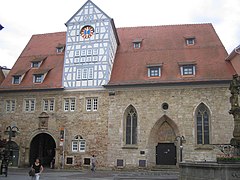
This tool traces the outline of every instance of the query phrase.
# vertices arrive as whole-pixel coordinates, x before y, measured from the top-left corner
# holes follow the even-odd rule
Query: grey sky
[[[240,44],[240,23],[239,19],[240,15],[240,0],[234,0],[156,0],[92,0],[93,2],[114,20],[116,27],[152,26],[160,25],[183,24],[208,23],[212,23],[222,42],[226,49],[229,53],[237,46]],[[11,68],[24,48],[27,44],[33,34],[39,34],[66,31],[65,24],[86,1],[87,0],[20,0],[9,0],[1,2],[0,22],[5,28],[0,31],[0,66],[6,66]]]

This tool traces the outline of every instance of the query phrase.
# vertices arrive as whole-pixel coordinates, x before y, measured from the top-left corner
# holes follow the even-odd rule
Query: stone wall
[[[83,158],[90,158],[92,154],[97,155],[98,168],[116,168],[117,164],[117,159],[123,160],[123,168],[129,169],[139,167],[139,160],[146,160],[146,167],[151,168],[156,165],[156,145],[159,143],[175,143],[177,147],[177,162],[179,162],[179,147],[175,141],[175,136],[184,136],[187,142],[183,144],[183,161],[210,161],[215,160],[216,154],[220,152],[215,149],[213,145],[196,145],[195,116],[195,110],[200,103],[204,103],[210,109],[210,144],[228,144],[232,136],[233,124],[233,118],[227,113],[230,108],[228,85],[203,86],[182,86],[160,87],[151,87],[121,88],[90,91],[65,91],[61,90],[57,91],[5,92],[0,94],[0,119],[1,123],[0,128],[3,133],[5,127],[13,124],[19,127],[20,134],[13,139],[20,147],[20,154],[19,165],[21,166],[29,164],[29,150],[31,141],[38,133],[47,133],[51,135],[56,142],[57,162],[58,166],[60,162],[61,146],[59,146],[60,142],[60,128],[65,128],[65,156],[73,156],[75,161],[73,165],[83,165]],[[125,117],[124,113],[131,104],[136,109],[138,117],[137,137],[138,141],[137,145],[131,146],[126,146],[124,138],[125,130],[124,123]],[[39,117],[42,112],[42,98],[55,98],[55,112],[47,112],[49,117],[47,128],[39,129]],[[86,152],[82,153],[75,153],[71,152],[71,142],[75,135],[81,135],[86,141]],[[63,107],[63,97],[76,97],[76,110],[73,112],[64,112]],[[99,101],[98,111],[94,112],[87,112],[85,101],[86,97],[98,97]],[[35,112],[31,113],[24,112],[23,107],[24,98],[35,98],[37,103]],[[13,113],[6,113],[5,108],[5,99],[16,99],[16,111]],[[162,105],[165,101],[169,106],[168,110],[163,110]],[[109,95],[109,91],[114,91],[116,95]]]

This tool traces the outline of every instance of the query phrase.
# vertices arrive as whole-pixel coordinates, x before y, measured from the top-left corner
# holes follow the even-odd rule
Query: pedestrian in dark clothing
[[[41,174],[43,170],[43,166],[41,164],[39,159],[37,158],[36,160],[31,167],[33,171],[34,170],[35,171],[35,175],[33,177],[32,175],[32,180],[39,180],[40,176],[40,174]]]

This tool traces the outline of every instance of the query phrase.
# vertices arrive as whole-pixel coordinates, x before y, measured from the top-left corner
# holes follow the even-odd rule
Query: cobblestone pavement
[[[40,180],[178,180],[179,173],[176,170],[172,171],[165,170],[163,171],[135,171],[131,172],[127,171],[97,171],[93,173],[89,171],[85,170],[86,171],[77,171],[59,170],[45,169],[41,176]],[[22,169],[19,168],[15,169],[9,169],[8,175],[6,178],[4,175],[0,175],[0,179],[3,180],[31,180],[31,179],[28,175],[28,170],[30,169]]]

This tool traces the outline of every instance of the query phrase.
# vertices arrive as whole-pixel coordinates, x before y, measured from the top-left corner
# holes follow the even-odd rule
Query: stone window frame
[[[138,134],[139,130],[138,129],[138,114],[136,109],[133,105],[129,105],[126,109],[124,113],[123,122],[123,149],[137,149],[138,147]],[[129,114],[131,118],[132,116],[133,118],[134,112],[136,115],[136,125],[135,130],[133,130],[133,126],[134,123],[132,118],[130,120],[131,127],[127,127],[127,118]],[[130,128],[130,138],[130,142],[126,142],[128,141],[127,138],[128,138],[127,131],[129,131],[127,128]],[[135,135],[135,139],[133,138]],[[134,133],[133,131],[134,131],[136,132]]]
[[[196,144],[199,148],[201,146],[208,147],[210,144],[211,146],[211,131],[212,133],[211,128],[211,113],[210,108],[204,103],[202,102],[196,107],[195,112],[194,118],[195,126],[195,138]],[[197,120],[198,116],[198,113],[201,109],[202,112],[201,113],[207,113],[208,117],[208,140],[205,140],[204,119],[203,114],[201,116],[202,120],[201,120],[202,136],[201,141],[200,143],[199,136],[201,135],[198,135],[198,121],[197,123],[198,119]]]
[[[24,108],[24,112],[35,112],[36,106],[36,99],[34,98],[25,98],[23,102],[24,103],[23,108]]]
[[[99,105],[99,98],[97,97],[86,97],[85,100],[85,105],[87,113],[88,112],[92,112],[90,111],[94,112],[98,111]]]
[[[43,98],[42,101],[42,108],[43,112],[54,112],[55,110],[55,99],[53,98]]]
[[[77,102],[76,101],[76,97],[67,97],[63,98],[63,108],[64,112],[74,112],[76,110],[76,106]]]
[[[83,138],[81,135],[77,135],[72,139],[71,144],[71,151],[77,153],[77,152],[84,153],[86,150],[86,140],[84,139]]]
[[[15,112],[16,108],[16,100],[14,99],[6,99],[5,102],[5,109],[7,113],[11,113]]]

